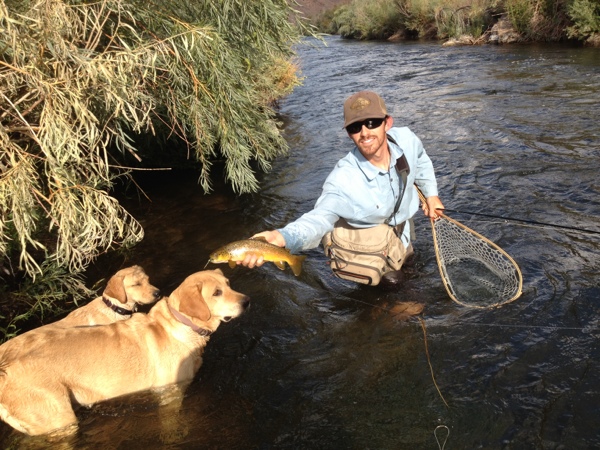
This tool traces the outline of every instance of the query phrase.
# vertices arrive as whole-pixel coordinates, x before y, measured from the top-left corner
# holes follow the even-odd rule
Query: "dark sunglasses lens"
[[[362,130],[363,125],[370,129],[370,130],[378,128],[383,123],[384,119],[368,119],[361,122],[357,122],[353,123],[346,127],[347,131],[352,134],[356,134]]]
[[[379,127],[380,127],[384,120],[385,119],[370,119],[366,121],[365,122],[365,126],[369,129],[375,129]]]
[[[359,132],[362,128],[362,126],[363,122],[356,122],[347,126],[347,131],[351,134],[355,134]]]

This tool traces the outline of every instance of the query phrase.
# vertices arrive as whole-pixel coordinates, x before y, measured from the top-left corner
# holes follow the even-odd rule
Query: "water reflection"
[[[599,337],[598,236],[543,227],[533,227],[463,215],[454,217],[496,242],[519,263],[525,280],[523,297],[499,310],[470,310],[450,301],[443,288],[434,255],[429,222],[418,217],[415,271],[398,292],[353,285],[332,277],[320,249],[310,251],[300,278],[269,264],[257,270],[223,268],[235,289],[251,296],[254,304],[242,317],[219,328],[207,347],[204,364],[178,412],[163,410],[142,395],[82,412],[82,426],[74,448],[261,448],[429,449],[438,446],[433,432],[439,424],[451,430],[446,448],[591,448],[600,446],[597,428]],[[311,208],[330,169],[348,150],[349,141],[342,128],[342,101],[353,92],[367,87],[382,93],[398,125],[407,125],[421,137],[436,167],[442,198],[448,208],[494,214],[598,230],[600,188],[596,168],[599,154],[600,54],[597,50],[554,46],[518,46],[443,48],[437,43],[367,43],[347,41],[328,37],[327,45],[299,48],[306,83],[281,104],[291,155],[275,162],[273,172],[261,177],[263,191],[238,198],[228,192],[206,196],[196,187],[196,174],[150,174],[139,180],[152,201],[127,200],[134,213],[144,224],[147,239],[123,259],[143,266],[156,284],[168,292],[190,273],[203,268],[212,249],[264,229],[281,226]],[[399,300],[424,302],[425,334],[418,321],[396,321],[388,311]],[[24,449],[32,442],[3,429],[3,446]],[[122,261],[113,261],[105,269],[112,273]],[[432,369],[441,392],[435,388]]]

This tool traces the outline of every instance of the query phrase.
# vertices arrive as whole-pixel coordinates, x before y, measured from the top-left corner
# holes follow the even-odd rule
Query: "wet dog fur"
[[[239,316],[249,305],[248,297],[231,289],[227,278],[218,270],[198,272],[187,277],[169,296],[158,301],[147,314],[135,313],[131,319],[101,326],[66,328],[49,328],[23,339],[16,346],[0,345],[0,418],[17,430],[30,435],[39,435],[62,429],[71,429],[78,422],[73,408],[78,405],[90,405],[109,399],[145,390],[155,390],[176,384],[185,388],[193,378],[202,364],[202,354],[212,332],[216,330],[220,323]]]
[[[142,267],[137,265],[121,269],[110,278],[102,294],[87,304],[80,307],[70,313],[62,319],[47,325],[65,328],[79,326],[110,324],[117,321],[129,319],[136,310],[138,305],[152,304],[159,300],[161,296],[160,290],[154,286],[150,284],[148,276]]]

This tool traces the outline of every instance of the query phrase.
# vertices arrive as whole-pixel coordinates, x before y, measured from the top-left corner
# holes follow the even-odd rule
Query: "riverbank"
[[[437,0],[425,0],[418,2],[383,0],[352,1],[322,11],[313,21],[319,31],[351,39],[366,40],[388,40],[395,41],[415,39],[440,40],[446,45],[502,44],[521,42],[563,42],[570,41],[588,46],[600,46],[600,4],[593,0],[507,0],[503,2],[488,0],[448,0],[444,2]]]

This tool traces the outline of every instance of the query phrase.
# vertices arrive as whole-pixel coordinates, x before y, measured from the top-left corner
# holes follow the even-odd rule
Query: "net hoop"
[[[488,309],[498,307],[512,302],[521,296],[523,283],[522,274],[518,265],[511,256],[506,253],[503,249],[482,235],[440,212],[438,212],[438,219],[431,219],[432,232],[436,258],[442,280],[448,294],[453,301],[463,306],[479,309]],[[467,233],[471,240],[477,240],[477,244],[481,247],[485,247],[489,252],[493,252],[495,257],[495,263],[500,259],[503,267],[498,267],[497,273],[507,273],[507,267],[511,268],[511,274],[510,292],[503,298],[493,303],[482,305],[475,303],[467,302],[460,300],[452,281],[449,276],[445,261],[443,256],[445,252],[442,246],[444,241],[439,237],[435,226],[445,223],[459,228],[461,233]],[[422,202],[427,202],[422,193],[417,189]],[[479,255],[473,252],[473,260]]]
[[[517,286],[512,296],[494,303],[485,305],[480,305],[472,303],[467,303],[460,300],[455,293],[450,279],[447,272],[445,263],[441,255],[441,251],[438,244],[437,233],[435,227],[436,219],[431,219],[434,244],[436,258],[440,272],[445,288],[452,300],[459,304],[472,308],[483,309],[488,309],[498,307],[509,303],[519,298],[522,294],[522,274],[519,267],[512,257],[506,253],[503,249],[482,235],[451,218],[442,213],[437,214],[441,217],[436,220],[446,220],[481,240],[489,247],[499,253],[514,267],[517,278]]]

